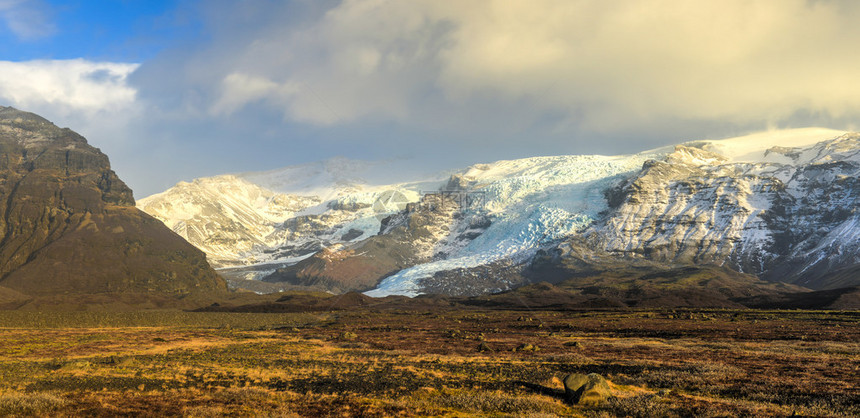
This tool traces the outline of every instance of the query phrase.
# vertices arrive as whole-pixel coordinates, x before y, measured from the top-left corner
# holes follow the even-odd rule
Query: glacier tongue
[[[400,295],[415,296],[421,293],[419,281],[441,271],[475,267],[506,259],[515,263],[526,260],[544,245],[581,232],[590,225],[607,206],[603,191],[613,184],[641,168],[645,161],[662,156],[656,152],[618,157],[592,156],[542,157],[477,165],[465,170],[462,177],[471,185],[464,192],[478,195],[464,211],[467,217],[487,214],[493,223],[479,236],[464,247],[448,254],[446,259],[418,265],[404,270],[383,280],[377,288],[365,294],[372,296]]]

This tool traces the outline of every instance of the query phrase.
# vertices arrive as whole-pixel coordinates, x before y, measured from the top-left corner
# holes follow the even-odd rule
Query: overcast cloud
[[[119,174],[128,179],[139,198],[183,179],[218,173],[270,168],[339,155],[358,158],[425,157],[425,165],[446,168],[467,163],[545,154],[633,152],[682,140],[736,134],[773,127],[824,126],[851,130],[860,112],[860,53],[860,1],[734,0],[706,1],[662,0],[612,1],[586,0],[412,0],[276,1],[202,1],[193,10],[205,23],[207,37],[175,46],[139,66],[81,61],[0,63],[0,96],[12,104],[83,125],[87,136],[110,153]],[[97,129],[107,114],[135,115],[115,118],[110,129]],[[0,16],[8,20],[5,10],[21,2],[0,0]],[[165,166],[153,175],[151,166]]]
[[[391,118],[412,123],[445,123],[439,120],[426,121],[425,105],[471,106],[473,98],[487,96],[521,104],[527,114],[537,109],[560,112],[588,129],[613,130],[661,120],[696,119],[736,123],[785,121],[801,109],[839,117],[860,110],[860,83],[856,83],[860,60],[855,48],[860,40],[859,3],[797,0],[696,2],[656,0],[612,1],[531,0],[527,1],[347,0],[304,28],[260,28],[256,36],[239,46],[214,88],[218,97],[210,109],[219,115],[258,101],[284,110],[290,119],[319,124],[345,123],[365,117]],[[426,95],[441,94],[445,100],[440,103],[425,103]]]

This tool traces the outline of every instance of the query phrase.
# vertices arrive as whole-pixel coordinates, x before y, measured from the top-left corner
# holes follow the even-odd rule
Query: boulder
[[[580,405],[589,406],[599,405],[607,401],[611,395],[611,390],[605,378],[598,374],[594,373],[588,374],[575,373],[567,376],[563,380],[566,396],[569,402]]]

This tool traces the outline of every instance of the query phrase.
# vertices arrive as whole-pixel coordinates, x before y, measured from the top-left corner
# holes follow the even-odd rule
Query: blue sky
[[[110,156],[114,168],[139,198],[166,189],[181,180],[224,173],[270,169],[339,156],[360,159],[411,159],[416,171],[432,171],[497,160],[542,155],[635,152],[685,140],[733,136],[767,129],[816,126],[853,130],[860,113],[860,57],[855,50],[860,41],[860,3],[846,0],[725,0],[710,2],[651,0],[476,0],[467,2],[436,0],[261,0],[90,1],[0,0],[0,104],[32,111],[81,133]]]
[[[192,39],[201,35],[199,21],[189,14],[181,14],[180,1],[140,0],[122,0],[106,1],[79,0],[75,1],[52,1],[30,2],[28,13],[32,20],[31,25],[36,33],[22,37],[5,25],[0,28],[0,53],[5,60],[20,61],[39,59],[65,59],[84,58],[97,61],[141,62],[152,58],[163,49],[180,40]]]

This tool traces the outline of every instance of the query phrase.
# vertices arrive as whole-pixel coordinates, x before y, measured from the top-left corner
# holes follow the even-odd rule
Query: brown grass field
[[[743,311],[715,310],[607,311],[368,310],[284,314],[159,312],[85,313],[0,311],[0,415],[5,416],[410,416],[632,416],[860,416],[860,312],[816,311]],[[565,402],[561,379],[570,372],[599,373],[609,380],[614,396],[599,406],[582,407]],[[517,350],[529,344],[535,349]]]

